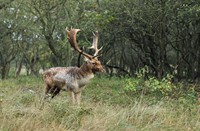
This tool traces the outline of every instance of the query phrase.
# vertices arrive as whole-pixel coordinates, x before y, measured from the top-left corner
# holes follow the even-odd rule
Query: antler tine
[[[98,53],[102,48],[102,46],[99,50],[98,47],[98,31],[94,32],[96,33],[93,32],[93,42],[91,47],[90,48],[95,50],[95,52],[93,56],[96,57],[97,57]]]
[[[92,56],[86,53],[79,49],[78,44],[76,40],[76,34],[81,30],[79,29],[73,29],[72,27],[70,31],[66,28],[67,37],[70,44],[72,48],[73,48],[80,53],[89,58],[92,58]]]

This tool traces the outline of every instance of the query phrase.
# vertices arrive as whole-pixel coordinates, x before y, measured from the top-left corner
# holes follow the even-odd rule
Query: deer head
[[[99,51],[103,48],[98,49],[98,32],[97,30],[94,34],[93,32],[93,42],[91,47],[90,48],[90,49],[94,49],[95,51],[94,55],[92,55],[88,54],[81,50],[78,46],[78,44],[76,40],[76,34],[81,30],[79,29],[71,29],[70,31],[66,29],[67,37],[70,44],[72,48],[73,48],[80,53],[85,56],[85,64],[82,65],[82,68],[89,69],[93,72],[102,72],[103,70],[103,68],[100,61],[98,59],[98,55]]]

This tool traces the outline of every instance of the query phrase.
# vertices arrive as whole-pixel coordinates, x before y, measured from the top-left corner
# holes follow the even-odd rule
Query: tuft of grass
[[[170,130],[185,131],[198,131],[200,128],[200,105],[198,102],[194,103],[189,103],[189,101],[177,99],[172,99],[163,97],[158,99],[158,97],[149,95],[127,93],[124,89],[124,79],[115,78],[109,79],[105,77],[100,78],[96,77],[85,89],[82,94],[82,104],[80,108],[69,104],[69,97],[66,92],[61,92],[61,94],[57,96],[49,102],[46,102],[44,108],[40,110],[40,99],[43,92],[43,83],[40,78],[32,77],[22,77],[17,79],[12,79],[0,81],[0,130],[5,131],[14,130],[27,131],[25,130],[50,131],[63,131],[84,130],[91,131],[95,130],[100,131],[104,130],[119,131],[123,130],[128,131],[150,131],[159,130],[166,131]]]

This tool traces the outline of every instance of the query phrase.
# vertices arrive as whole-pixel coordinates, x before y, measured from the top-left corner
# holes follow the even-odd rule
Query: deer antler
[[[91,59],[94,57],[84,52],[80,49],[79,50],[78,44],[76,40],[76,34],[81,30],[79,29],[71,29],[70,31],[66,28],[67,37],[69,42],[70,42],[71,47],[72,47],[77,51],[90,59]]]
[[[97,30],[94,34],[93,32],[93,42],[91,47],[90,48],[95,50],[95,52],[93,56],[93,57],[97,57],[98,53],[102,48],[102,46],[99,50],[98,47],[98,32]]]

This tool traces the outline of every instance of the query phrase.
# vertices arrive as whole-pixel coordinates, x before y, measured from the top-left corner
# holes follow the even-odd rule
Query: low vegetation
[[[186,131],[192,130],[192,131],[200,129],[200,107],[195,89],[193,92],[192,85],[186,85],[189,87],[185,87],[181,83],[173,86],[179,89],[179,91],[173,89],[170,96],[168,91],[168,95],[154,90],[151,91],[145,86],[148,81],[141,82],[140,78],[134,79],[126,78],[125,80],[117,78],[97,77],[89,84],[83,92],[82,99],[82,104],[80,108],[71,106],[69,103],[69,97],[67,93],[63,92],[50,101],[46,103],[43,109],[40,109],[40,99],[43,93],[43,87],[44,85],[41,78],[31,77],[20,77],[17,79],[12,79],[0,81],[0,130],[5,131],[19,130],[24,131],[31,130],[46,131],[84,130],[95,130],[99,131],[108,130],[125,130],[130,131],[134,130],[139,131],[169,130]],[[138,83],[134,86],[141,84],[141,87],[133,90],[128,90],[132,88],[134,83]],[[158,83],[153,86],[163,85]],[[151,82],[157,82],[154,78]],[[131,88],[126,88],[132,84]],[[187,89],[191,87],[191,90]]]

